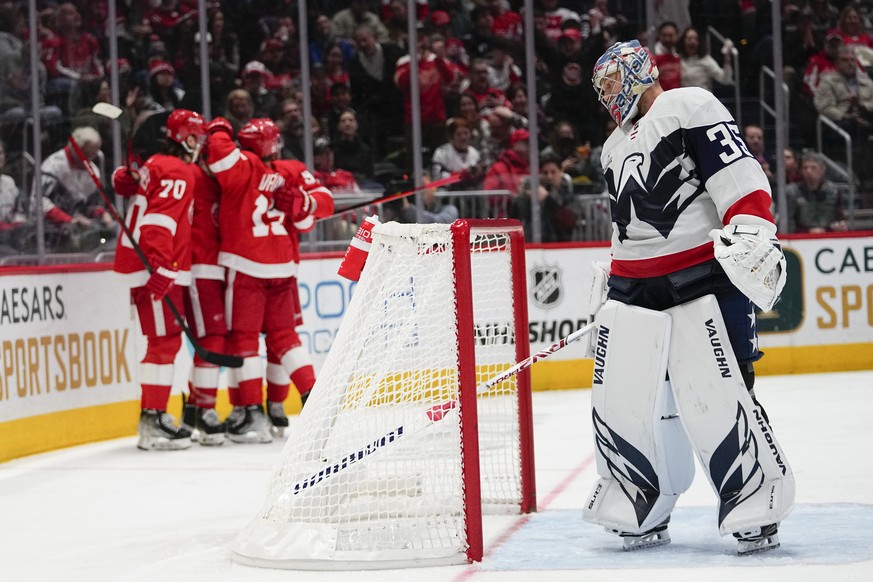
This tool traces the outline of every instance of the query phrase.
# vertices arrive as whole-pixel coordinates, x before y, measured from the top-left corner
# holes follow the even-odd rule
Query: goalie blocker
[[[793,474],[760,406],[752,398],[741,375],[715,296],[710,295],[661,312],[608,301],[597,315],[598,337],[595,352],[592,409],[599,477],[584,507],[584,518],[625,537],[625,549],[634,549],[634,542],[646,543],[654,530],[666,544],[666,524],[678,496],[690,486],[694,471],[688,444],[697,456],[719,500],[718,524],[721,535],[735,534],[743,554],[744,537],[762,527],[770,543],[778,545],[774,527],[792,510],[795,490]]]

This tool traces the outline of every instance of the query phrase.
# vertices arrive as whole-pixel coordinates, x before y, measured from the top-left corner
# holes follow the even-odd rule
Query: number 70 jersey
[[[611,273],[628,277],[646,277],[659,276],[713,259],[712,242],[707,234],[713,229],[719,229],[739,215],[753,215],[772,222],[770,185],[758,162],[749,151],[732,116],[712,94],[700,88],[678,88],[660,94],[646,113],[627,134],[618,129],[606,140],[601,156],[610,198],[613,225]]]
[[[191,255],[191,226],[195,177],[190,166],[177,157],[155,153],[139,170],[139,187],[135,196],[131,197],[125,222],[152,268],[163,267],[179,271],[175,285],[188,285],[190,281]],[[118,240],[114,265],[114,270],[125,275],[129,288],[145,285],[149,275],[127,236],[122,234]]]

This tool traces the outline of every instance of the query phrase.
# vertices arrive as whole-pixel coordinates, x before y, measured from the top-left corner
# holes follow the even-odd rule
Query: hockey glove
[[[296,196],[294,197],[291,215],[294,222],[298,222],[312,215],[315,211],[317,204],[314,198],[306,191],[301,188],[299,188]]]
[[[274,192],[274,207],[279,210],[290,216],[293,215],[295,200],[300,194],[300,188],[297,186],[290,186],[286,184],[281,187]]]
[[[786,261],[778,242],[775,225],[763,219],[757,220],[749,216],[743,216],[750,224],[729,224],[722,230],[714,229],[709,233],[714,242],[714,255],[733,284],[756,305],[763,311],[769,311],[776,302],[785,284],[786,276]]]
[[[207,124],[207,134],[210,135],[217,132],[222,131],[228,134],[232,139],[234,134],[232,126],[224,117],[217,117]]]
[[[127,167],[121,166],[116,168],[111,177],[112,185],[116,194],[125,198],[133,196],[137,193],[139,186],[138,175]]]
[[[316,201],[308,192],[297,186],[284,186],[275,192],[274,197],[274,207],[290,216],[293,222],[299,222],[305,219],[314,213],[317,205]]]
[[[169,291],[178,275],[178,271],[169,269],[164,267],[157,267],[152,273],[145,286],[155,300],[161,300]]]

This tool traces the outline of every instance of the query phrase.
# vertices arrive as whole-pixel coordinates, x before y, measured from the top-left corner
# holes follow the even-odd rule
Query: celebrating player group
[[[278,160],[281,145],[278,127],[270,119],[253,119],[234,136],[231,124],[221,117],[209,121],[191,110],[177,109],[168,116],[162,151],[148,158],[137,171],[120,166],[111,177],[116,193],[129,199],[125,230],[129,236],[119,238],[114,269],[126,277],[148,347],[138,370],[142,389],[138,447],[147,450],[176,450],[191,447],[192,437],[204,445],[221,445],[226,439],[240,443],[268,443],[289,424],[283,407],[292,381],[304,403],[315,381],[314,369],[294,328],[302,322],[296,277],[299,260],[299,233],[313,229],[316,218],[333,214],[333,197],[299,161]],[[181,427],[166,411],[183,330],[197,345]],[[228,369],[228,393],[233,410],[223,422],[215,411],[221,360],[207,356],[226,352],[241,357],[241,366]],[[267,335],[266,399],[263,394],[264,372],[258,351],[260,333]],[[184,305],[184,322],[176,307]]]

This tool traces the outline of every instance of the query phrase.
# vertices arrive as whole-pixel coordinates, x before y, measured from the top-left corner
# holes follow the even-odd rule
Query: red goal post
[[[340,328],[306,406],[290,433],[261,512],[239,535],[233,547],[233,559],[249,565],[296,569],[365,569],[444,565],[482,560],[482,514],[536,511],[530,382],[528,369],[488,387],[484,383],[529,356],[524,238],[520,222],[509,220],[460,220],[450,225],[377,224],[374,228],[369,257]]]

